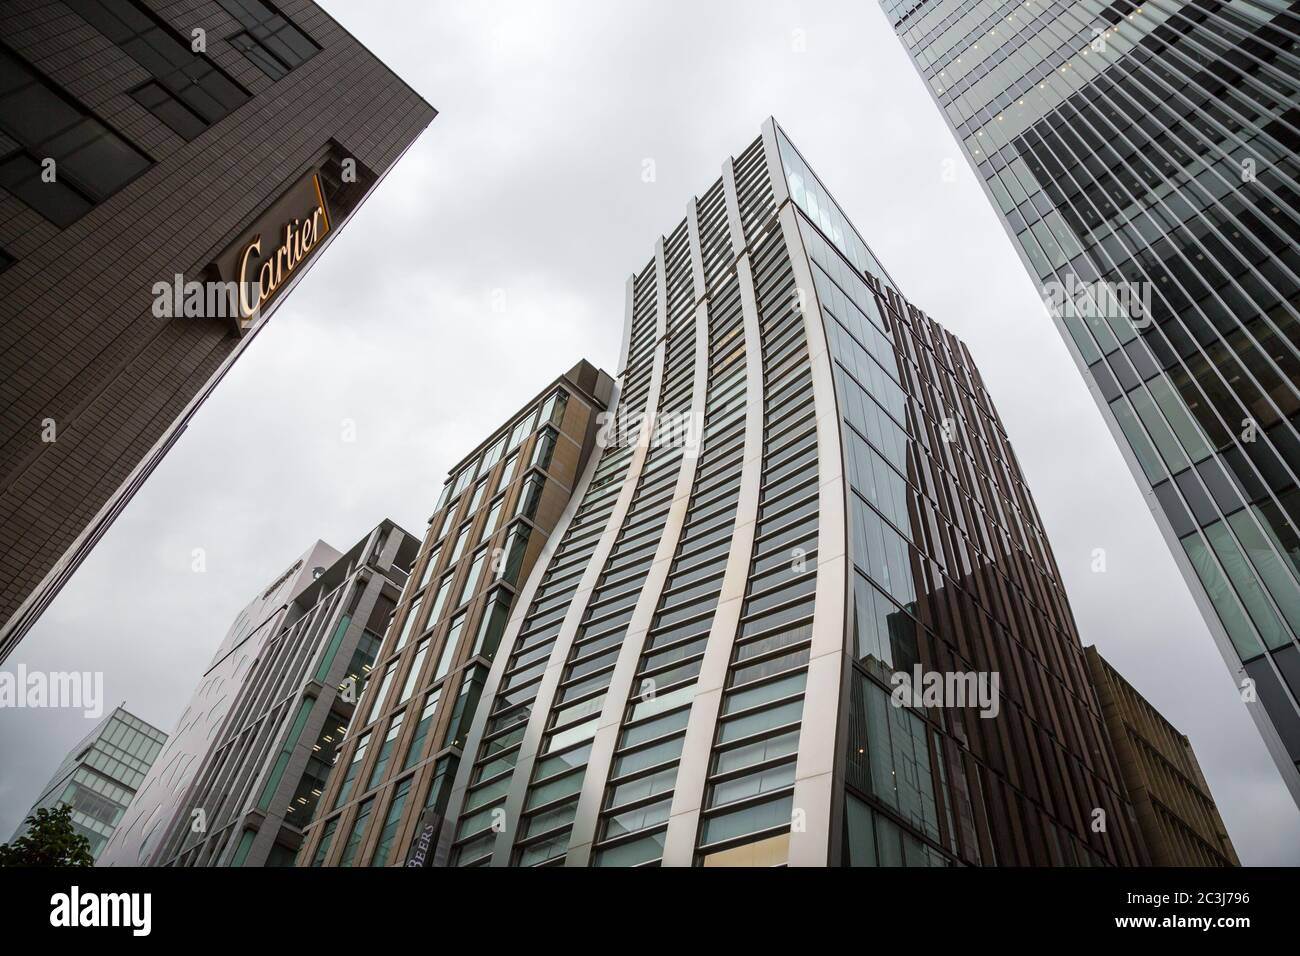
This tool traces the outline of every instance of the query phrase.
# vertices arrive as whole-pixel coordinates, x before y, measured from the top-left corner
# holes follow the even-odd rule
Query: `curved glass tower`
[[[773,120],[758,139],[731,161],[628,283],[620,388],[613,417],[511,613],[464,746],[433,858],[449,865],[883,865],[1136,863],[1144,857],[1051,553],[1001,426],[965,347],[905,300]],[[959,692],[991,681],[993,693],[981,704]]]
[[[1294,798],[1300,803],[1300,435],[1300,159],[1300,19],[1294,4],[1265,0],[1015,0],[886,0],[881,4],[994,203],[1081,369],[1158,522]]]

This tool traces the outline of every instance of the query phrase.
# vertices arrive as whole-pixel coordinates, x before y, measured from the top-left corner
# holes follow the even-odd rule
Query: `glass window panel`
[[[352,866],[360,846],[373,808],[374,797],[364,801],[360,806],[339,862],[339,866],[344,867]]]
[[[793,806],[793,795],[786,795],[775,799],[706,818],[701,825],[701,843],[708,844],[728,840],[750,833],[790,824]]]

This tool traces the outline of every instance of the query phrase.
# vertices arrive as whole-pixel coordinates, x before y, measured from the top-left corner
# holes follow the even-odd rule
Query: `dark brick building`
[[[0,661],[6,657],[177,438],[201,403],[342,224],[433,118],[436,111],[317,5],[303,0],[13,0],[0,6],[0,486]],[[261,308],[256,315],[165,317],[173,297],[158,295],[159,283],[236,280],[240,263],[260,268]]]

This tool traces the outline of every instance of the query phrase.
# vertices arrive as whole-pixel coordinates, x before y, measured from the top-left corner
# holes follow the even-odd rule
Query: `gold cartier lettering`
[[[254,252],[260,252],[261,246],[261,237],[257,236],[246,248],[240,258],[238,289],[239,301],[241,316],[248,317],[260,306],[260,300],[256,303],[250,303],[246,297],[251,286],[246,280],[248,261]]]
[[[279,245],[266,258],[262,258],[262,235],[257,235],[243,248],[238,259],[239,306],[242,319],[247,319],[263,307],[286,282],[329,230],[329,218],[322,205],[318,205],[307,217],[293,220],[284,226]],[[252,295],[251,273],[256,272],[258,288],[256,296]],[[316,196],[320,196],[318,183]]]

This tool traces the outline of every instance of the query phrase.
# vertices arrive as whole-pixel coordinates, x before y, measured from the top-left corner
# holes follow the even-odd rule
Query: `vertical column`
[[[833,823],[832,809],[837,806],[834,783],[847,617],[847,517],[839,409],[834,390],[831,358],[811,272],[798,227],[794,205],[786,202],[778,216],[801,298],[813,386],[818,448],[819,497],[816,603],[798,754],[793,806],[803,816],[791,830],[789,865],[826,865],[829,858],[831,833],[839,830]]]
[[[578,802],[566,862],[566,866],[588,866],[611,764],[645,642],[673,561],[689,507],[698,461],[701,435],[699,427],[693,427],[688,434],[663,531],[630,620],[608,688]],[[702,270],[695,202],[691,201],[687,217],[696,299],[694,322],[695,342],[691,413],[692,424],[703,422],[709,362],[707,305],[702,301]],[[661,323],[666,324],[668,301],[663,238],[657,244],[655,261]],[[681,434],[674,424],[672,434]]]
[[[740,220],[733,165],[730,159],[724,164],[722,177],[733,250],[739,257],[736,264],[742,307],[746,362],[746,420],[740,491],[728,561],[697,684],[682,751],[662,861],[664,866],[690,866],[693,862],[697,830],[721,698],[748,579],[757,516],[763,451],[763,384],[759,322],[750,265]]]

